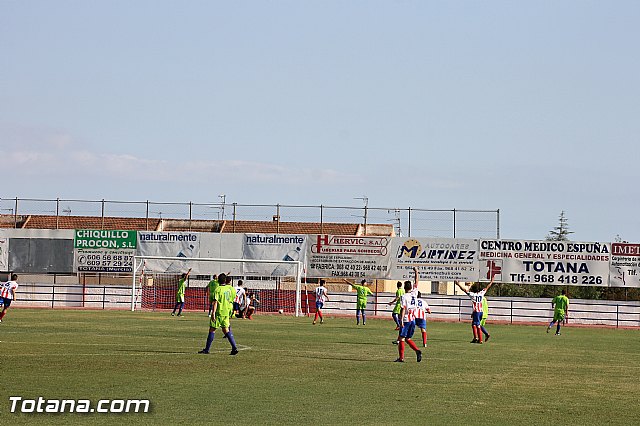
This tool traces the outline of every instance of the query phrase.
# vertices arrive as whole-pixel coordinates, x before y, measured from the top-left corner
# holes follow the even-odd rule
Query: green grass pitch
[[[171,317],[168,313],[144,312],[11,309],[0,327],[0,363],[2,370],[0,390],[0,420],[5,424],[442,424],[636,424],[640,416],[640,330],[564,327],[561,337],[545,333],[545,326],[487,325],[493,337],[484,345],[470,345],[471,331],[469,323],[428,323],[429,341],[422,364],[416,363],[414,352],[407,348],[405,364],[394,363],[398,349],[390,343],[395,336],[391,320],[370,319],[365,326],[356,326],[353,318],[327,318],[324,325],[311,326],[311,319],[276,315],[257,315],[253,321],[233,320],[232,325],[241,352],[232,358],[229,345],[218,330],[209,356],[196,354],[204,345],[209,320],[204,313],[187,312],[184,318]],[[150,399],[151,413],[107,414],[10,414],[9,396],[52,399]]]

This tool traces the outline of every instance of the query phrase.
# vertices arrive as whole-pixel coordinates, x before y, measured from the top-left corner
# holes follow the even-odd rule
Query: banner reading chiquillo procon
[[[79,272],[114,272],[131,273],[133,270],[133,256],[135,252],[136,244],[137,240],[136,231],[126,230],[96,230],[82,229],[74,231],[74,271]]]
[[[340,236],[324,234],[320,235],[310,235],[307,245],[307,276],[311,278],[326,278],[333,277],[358,279],[362,278],[383,279],[387,277],[390,269],[390,258],[389,247],[391,243],[391,237],[357,236]]]
[[[244,234],[243,243],[243,259],[259,260],[296,261],[305,262],[306,256],[306,245],[307,240],[306,235],[266,234]],[[287,264],[250,263],[243,263],[244,274],[254,276],[269,276],[278,277],[295,275],[296,269],[295,265]]]
[[[391,261],[391,267],[388,278],[398,280],[413,280],[414,276],[413,267],[418,267],[421,280],[438,281],[478,281],[478,257],[477,253],[478,241],[471,239],[443,239],[421,238],[396,238],[392,238],[392,243],[390,247]]]
[[[588,286],[609,286],[609,264],[611,253],[610,243],[588,242],[506,240],[480,240],[479,246],[480,281],[488,281],[495,274],[495,282],[513,283]]]
[[[616,243],[611,243],[611,250],[610,285],[614,287],[640,287],[640,244]]]

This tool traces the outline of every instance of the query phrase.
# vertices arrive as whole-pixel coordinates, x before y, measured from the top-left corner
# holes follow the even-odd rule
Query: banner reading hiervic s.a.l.
[[[390,265],[390,259],[389,246],[391,242],[391,237],[379,236],[340,236],[323,234],[325,235],[310,235],[307,247],[307,276],[313,278],[333,277],[352,278],[366,278],[383,279],[388,276]]]
[[[603,286],[608,285],[611,248],[609,243],[591,242],[545,241],[501,240],[481,240],[479,252],[480,264],[480,281],[488,281],[495,275],[495,282],[535,284]]]

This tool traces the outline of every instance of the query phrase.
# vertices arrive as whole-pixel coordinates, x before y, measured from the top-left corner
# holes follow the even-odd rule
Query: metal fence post
[[[616,304],[616,328],[620,327],[619,326],[619,304]]]
[[[513,324],[513,300],[510,300],[510,324]]]
[[[320,232],[322,235],[323,231],[323,205],[320,205]]]
[[[52,310],[54,308],[55,296],[55,285],[52,285],[52,295],[51,306]]]
[[[56,229],[59,229],[59,210],[60,200],[58,197],[56,200]]]
[[[192,203],[190,200],[189,205],[189,231],[191,231],[192,227]]]
[[[18,207],[18,197],[15,198],[14,215],[14,229],[18,228],[17,227],[17,223]]]
[[[234,202],[233,205],[233,224],[232,228],[233,232],[235,232],[236,226],[236,211],[237,203]]]
[[[411,207],[409,207],[408,210],[408,237],[411,237]]]
[[[456,209],[453,209],[453,238],[456,238]]]
[[[101,202],[101,229],[104,229],[105,213],[105,199],[102,199]]]
[[[102,308],[104,311],[105,307],[106,291],[106,286],[103,286],[102,304]]]

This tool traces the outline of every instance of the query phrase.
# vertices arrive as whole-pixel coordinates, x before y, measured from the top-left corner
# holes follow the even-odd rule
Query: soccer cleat
[[[398,345],[398,340],[394,340],[393,339],[392,344],[397,345]]]
[[[313,320],[312,325],[315,325],[316,323],[316,321],[314,321]]]
[[[231,353],[229,354],[232,355],[236,355],[240,352],[236,349],[232,349]]]
[[[479,344],[483,344],[483,341],[479,340],[475,343]]]
[[[488,341],[490,337],[490,336],[488,333],[485,338],[485,342],[489,342]]]
[[[393,362],[400,362],[400,363],[404,362],[404,360],[400,358],[398,358]]]
[[[546,333],[549,333],[551,327],[549,326],[548,328],[547,326]]]
[[[470,343],[478,343],[478,339],[474,338]]]
[[[558,332],[556,332],[555,335],[557,336],[562,335]]]
[[[324,322],[322,319],[320,322],[321,326]]]
[[[400,327],[396,326],[395,331],[399,331],[400,329]]]
[[[363,324],[363,326],[366,325],[366,322],[363,322],[362,326]]]
[[[425,344],[424,342],[423,347],[426,348],[427,346],[426,342]]]
[[[202,350],[197,353],[202,354],[209,354],[209,351],[205,349]]]
[[[175,313],[171,313],[171,316],[175,316]]]

